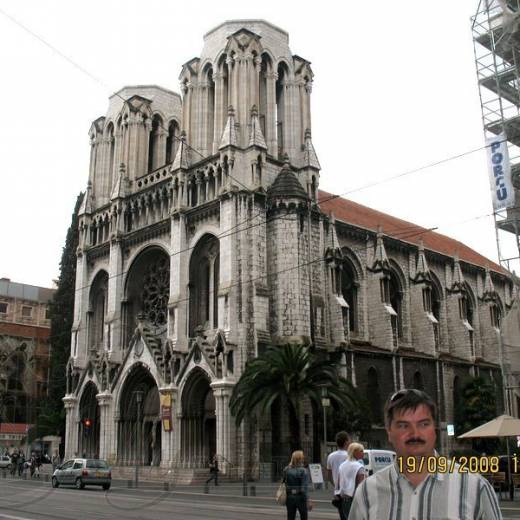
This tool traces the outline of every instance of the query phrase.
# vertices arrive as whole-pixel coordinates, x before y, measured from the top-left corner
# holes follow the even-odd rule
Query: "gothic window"
[[[267,54],[263,54],[261,58],[261,66],[259,88],[259,120],[263,135],[267,137],[266,128],[266,123],[268,104],[267,95],[269,78],[267,77],[272,71],[272,63],[270,58]]]
[[[109,191],[108,195],[110,196],[113,184],[113,179],[115,167],[114,163],[115,161],[115,148],[114,127],[111,122],[107,128],[108,150],[108,187]]]
[[[168,135],[166,141],[166,163],[171,163],[175,158],[175,154],[177,149],[178,129],[178,124],[174,121],[170,121],[168,128]]]
[[[392,315],[392,328],[394,332],[394,337],[396,334],[398,338],[402,338],[403,333],[402,326],[402,293],[397,276],[393,271],[390,276],[389,285],[389,302],[394,311],[395,311],[396,315]]]
[[[470,346],[472,355],[474,355],[474,311],[473,300],[472,296],[471,291],[467,283],[465,289],[461,293],[459,297],[459,311],[460,317],[468,331],[469,337]]]
[[[502,316],[501,309],[499,305],[497,303],[493,302],[490,306],[490,313],[491,325],[495,328],[500,329]]]
[[[219,275],[219,241],[213,236],[209,235],[205,235],[197,244],[193,251],[190,261],[189,296],[189,336],[193,337],[198,326],[205,328],[218,328],[218,297]]]
[[[212,148],[214,136],[215,98],[215,83],[213,77],[213,68],[210,66],[205,69],[205,82],[206,90],[205,92],[207,109],[206,112],[206,120],[203,122],[206,129],[206,137],[207,149],[210,154],[212,152]]]
[[[160,145],[160,137],[162,130],[162,119],[156,113],[152,120],[152,127],[149,136],[148,164],[148,171],[151,171],[161,166],[160,161],[159,153]]]
[[[414,374],[413,379],[413,388],[420,390],[424,390],[424,384],[422,375],[420,371],[416,371]]]
[[[286,63],[280,63],[278,67],[278,77],[275,88],[276,98],[276,118],[277,132],[278,154],[279,158],[281,158],[285,150],[284,135],[287,132],[286,125],[287,112],[286,107],[286,95],[288,76],[288,69]]]
[[[105,320],[108,284],[108,275],[105,270],[97,274],[92,284],[90,292],[89,325],[89,347],[98,350],[102,350],[104,345],[104,338]]]
[[[383,423],[382,416],[380,392],[377,370],[373,367],[370,367],[367,374],[367,396],[372,416],[373,421],[377,424]]]
[[[348,261],[344,261],[342,266],[341,287],[341,293],[345,301],[348,305],[348,308],[342,307],[345,329],[348,325],[348,330],[353,332],[358,330],[358,306],[357,302],[358,292],[358,283],[356,280],[356,276],[352,264]]]
[[[154,262],[149,265],[143,281],[142,306],[142,312],[146,320],[151,324],[157,327],[162,327],[166,325],[167,321],[167,307],[169,296],[169,262],[167,258],[163,257]]]
[[[170,275],[170,265],[169,256],[161,249],[157,247],[151,247],[142,252],[131,265],[126,282],[125,292],[126,298],[122,301],[123,328],[125,335],[123,344],[127,347],[136,327],[138,320],[143,320],[157,334],[163,334],[166,329],[169,297]]]

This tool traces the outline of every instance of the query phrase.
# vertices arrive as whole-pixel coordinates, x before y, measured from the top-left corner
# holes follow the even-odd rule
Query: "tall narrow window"
[[[343,264],[341,283],[341,293],[349,308],[343,308],[344,320],[348,311],[348,322],[346,324],[351,332],[354,332],[358,330],[358,322],[357,313],[358,309],[357,300],[358,286],[352,265],[349,261],[345,261]]]
[[[178,127],[175,121],[170,121],[168,128],[168,133],[166,141],[166,163],[170,163],[173,162],[177,148],[178,132]]]

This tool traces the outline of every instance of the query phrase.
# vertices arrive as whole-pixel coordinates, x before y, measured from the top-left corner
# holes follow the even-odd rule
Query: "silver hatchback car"
[[[110,489],[111,483],[111,469],[105,460],[95,459],[76,458],[66,461],[54,471],[52,478],[52,487],[56,488],[62,485],[73,485],[78,489],[82,489],[87,485],[99,485],[105,490]]]

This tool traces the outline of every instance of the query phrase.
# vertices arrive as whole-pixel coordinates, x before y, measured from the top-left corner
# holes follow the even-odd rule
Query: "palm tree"
[[[307,346],[287,344],[282,346],[271,347],[263,354],[247,363],[244,372],[234,388],[230,403],[230,408],[238,427],[245,418],[258,411],[263,414],[268,413],[272,404],[278,399],[286,404],[288,410],[292,449],[301,449],[300,420],[300,410],[303,399],[307,397],[318,408],[321,404],[324,388],[329,399],[343,407],[353,408],[357,401],[354,389],[349,381],[339,376],[335,367],[330,360],[318,358]]]

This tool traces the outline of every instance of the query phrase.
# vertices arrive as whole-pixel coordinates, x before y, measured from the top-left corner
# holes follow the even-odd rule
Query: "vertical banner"
[[[511,180],[511,171],[505,133],[502,133],[495,137],[487,138],[486,142],[487,146],[489,174],[492,197],[493,207],[495,211],[505,209],[514,206],[515,202],[515,195],[513,186]]]
[[[169,432],[172,430],[172,404],[171,393],[165,394],[160,394],[161,414],[161,418],[163,426],[164,431]]]

